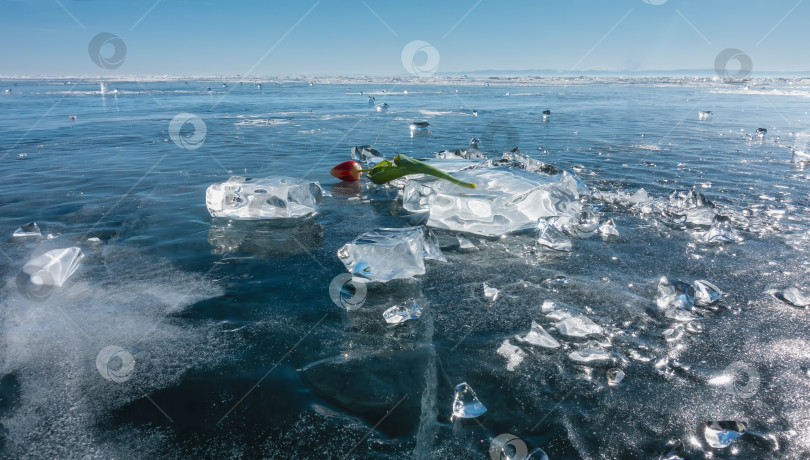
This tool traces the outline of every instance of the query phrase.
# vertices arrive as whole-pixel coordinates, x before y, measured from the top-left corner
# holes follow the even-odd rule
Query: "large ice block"
[[[337,255],[346,267],[353,277],[366,281],[375,281],[384,282],[396,279],[407,279],[425,273],[424,259],[446,260],[442,254],[434,235],[424,226],[408,228],[381,228],[362,234],[350,243],[346,244],[338,250]]]
[[[206,191],[206,204],[210,214],[214,217],[223,217],[238,220],[251,220],[297,218],[309,216],[317,212],[318,206],[322,200],[323,193],[320,184],[316,182],[284,177],[275,177],[256,179],[234,176],[226,182],[210,185]]]
[[[405,186],[403,193],[403,209],[413,213],[429,210],[430,215],[426,225],[436,228],[471,233],[488,236],[497,236],[532,226],[540,219],[566,215],[577,216],[580,210],[578,183],[574,176],[567,173],[547,174],[539,170],[520,169],[513,166],[482,165],[453,172],[454,176],[462,180],[476,183],[476,189],[467,189],[431,176],[412,176]],[[444,162],[438,161],[434,165],[443,169]]]

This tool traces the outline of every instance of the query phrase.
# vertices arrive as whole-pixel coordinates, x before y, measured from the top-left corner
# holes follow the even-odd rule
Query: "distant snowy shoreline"
[[[82,83],[103,81],[116,82],[162,82],[207,81],[235,83],[290,84],[317,84],[322,85],[373,84],[433,85],[479,86],[483,85],[504,86],[572,85],[624,83],[703,86],[726,85],[730,87],[751,86],[750,87],[774,84],[801,85],[810,84],[810,76],[798,77],[772,77],[754,78],[740,82],[724,82],[716,76],[686,76],[680,77],[668,76],[527,76],[436,76],[419,78],[407,76],[300,76],[278,77],[206,76],[143,76],[121,75],[93,76],[71,76],[12,75],[0,77],[0,82],[27,81],[34,81],[60,83]]]

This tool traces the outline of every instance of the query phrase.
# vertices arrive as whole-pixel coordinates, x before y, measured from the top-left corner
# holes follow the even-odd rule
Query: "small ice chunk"
[[[590,211],[582,211],[577,222],[577,233],[581,236],[589,236],[599,229],[600,219],[600,215],[598,212]]]
[[[712,111],[699,111],[698,115],[698,119],[706,121],[707,120],[711,120],[713,116]]]
[[[537,234],[537,242],[546,247],[556,250],[570,252],[572,249],[572,243],[569,238],[556,228],[545,220],[541,219],[537,224],[538,233]]]
[[[724,294],[718,287],[706,280],[697,280],[694,282],[695,298],[695,304],[702,306],[709,305],[716,302],[722,298]]]
[[[500,292],[497,288],[491,287],[486,283],[483,283],[483,287],[484,297],[486,301],[492,303],[496,301],[498,297]]]
[[[610,360],[610,354],[606,351],[598,347],[592,346],[588,346],[585,348],[574,351],[568,354],[569,359],[580,364],[585,364],[602,363]]]
[[[805,293],[797,287],[794,286],[787,289],[776,297],[794,306],[799,307],[807,307],[810,303],[810,295]]]
[[[546,314],[546,318],[551,319],[549,320],[557,321],[572,317],[572,316],[568,311],[564,310],[554,310]]]
[[[611,217],[600,224],[598,231],[604,237],[615,236],[619,236],[619,233],[614,222]]]
[[[743,423],[734,421],[712,421],[706,423],[704,437],[708,444],[713,448],[725,448],[732,444],[733,441],[740,437],[746,432],[746,428]]]
[[[684,309],[679,307],[672,306],[665,311],[665,316],[669,318],[674,319],[678,321],[685,322],[691,321],[697,319],[698,317],[690,311]]]
[[[455,387],[454,397],[452,407],[454,418],[474,418],[483,415],[487,410],[486,408],[477,397],[473,389],[466,382],[462,382]]]
[[[507,365],[506,367],[508,371],[514,371],[518,365],[522,362],[525,357],[525,352],[520,348],[511,344],[509,340],[505,339],[497,350],[497,353],[507,359]]]
[[[101,244],[102,242],[100,238],[96,237],[91,237],[87,239],[88,244],[89,243],[96,244]]]
[[[17,277],[17,284],[20,291],[25,297],[35,300],[45,300],[52,292],[54,287],[61,287],[78,268],[80,262],[85,256],[77,246],[68,248],[52,250],[30,260],[23,266]]]
[[[287,219],[307,217],[316,213],[323,196],[323,192],[319,183],[300,179],[283,177],[255,179],[233,176],[227,182],[210,185],[206,191],[206,203],[209,213],[214,217],[221,217],[238,220]]]
[[[714,208],[706,206],[701,207],[693,208],[686,211],[686,222],[695,225],[710,225],[714,222],[715,212]]]
[[[360,146],[351,147],[351,156],[353,160],[367,166],[370,165],[375,165],[384,159],[384,156],[377,150],[370,145],[364,145]]]
[[[421,309],[414,299],[410,299],[402,304],[391,307],[384,312],[383,316],[387,323],[392,324],[398,324],[408,320],[417,319],[421,316]]]
[[[586,337],[590,335],[600,334],[603,332],[603,328],[588,318],[580,315],[581,316],[572,317],[564,319],[557,323],[556,327],[560,334],[570,337],[575,337],[579,338]]]
[[[669,194],[669,204],[673,211],[681,214],[690,209],[705,207],[713,208],[715,205],[700,192],[694,189],[688,190],[675,190]]]
[[[425,228],[425,234],[423,254],[424,259],[435,260],[444,262],[448,262],[447,261],[440,248],[437,237],[435,235],[430,229]]]
[[[670,342],[679,340],[683,336],[684,332],[684,328],[682,325],[678,325],[671,328],[665,329],[662,333],[662,335],[666,341]]]
[[[541,311],[545,313],[553,311],[556,307],[555,303],[553,301],[545,300],[541,306]]]
[[[656,303],[660,309],[667,310],[674,307],[686,310],[692,310],[694,303],[695,291],[693,287],[687,283],[680,281],[669,281],[666,277],[662,277],[659,281],[658,288],[658,294],[656,299]]]
[[[459,234],[456,237],[459,243],[459,247],[460,249],[469,250],[473,250],[478,248],[470,241],[470,240],[463,236]]]
[[[555,349],[560,347],[560,343],[556,340],[540,325],[534,321],[532,321],[530,331],[523,337],[515,336],[518,340],[537,346],[544,348]]]
[[[383,228],[364,233],[351,242],[346,244],[338,250],[337,255],[351,274],[355,277],[363,280],[384,282],[396,279],[408,279],[425,273],[424,259],[428,257],[436,259],[442,253],[437,245],[426,252],[425,246],[431,246],[430,238],[426,236],[426,227],[412,227],[410,228]]]
[[[703,240],[708,243],[719,243],[738,242],[742,240],[737,233],[730,218],[722,215],[716,215],[712,223],[710,230],[704,235]]]
[[[631,204],[639,204],[646,203],[652,201],[645,189],[641,188],[631,196],[628,199]]]
[[[413,131],[422,131],[427,130],[430,124],[428,122],[424,121],[420,121],[416,122],[412,122],[410,125],[410,130]]]
[[[42,237],[41,232],[39,226],[34,222],[29,222],[15,230],[12,237]]]
[[[606,376],[608,385],[614,386],[619,385],[624,378],[625,374],[621,369],[617,368],[612,368],[606,371]]]

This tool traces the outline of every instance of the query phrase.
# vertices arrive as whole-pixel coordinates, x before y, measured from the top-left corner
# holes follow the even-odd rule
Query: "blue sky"
[[[810,47],[806,46],[806,28],[810,21],[810,1],[655,0],[527,1],[465,0],[450,1],[324,0],[282,1],[103,0],[0,0],[0,40],[0,75],[273,75],[406,75],[401,56],[403,48],[414,39],[430,43],[438,54],[438,73],[483,70],[553,69],[575,73],[592,69],[643,70],[712,69],[716,55],[726,48],[738,48],[750,56],[755,72],[797,72],[810,70]],[[95,65],[87,53],[91,39],[103,31],[119,36],[128,49],[121,67],[109,70]],[[113,54],[109,44],[101,53]],[[414,59],[427,59],[422,53]]]

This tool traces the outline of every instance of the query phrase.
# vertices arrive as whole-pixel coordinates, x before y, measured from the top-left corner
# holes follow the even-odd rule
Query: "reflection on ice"
[[[323,246],[324,228],[320,225],[311,220],[304,220],[301,225],[289,226],[281,226],[272,221],[214,221],[209,229],[208,241],[212,248],[212,253],[218,255],[225,255],[233,253],[247,253],[259,259],[271,259],[299,254],[305,252],[319,249]]]

